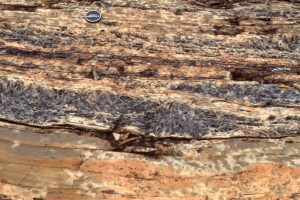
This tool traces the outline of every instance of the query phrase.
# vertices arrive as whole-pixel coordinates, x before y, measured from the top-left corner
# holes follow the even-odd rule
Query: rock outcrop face
[[[131,1],[111,0],[94,1],[64,0],[58,1],[36,0],[0,0],[0,199],[198,199],[300,199],[300,191],[300,5],[300,1],[205,0],[135,0]],[[85,13],[91,10],[100,10],[104,17],[97,23],[88,23],[84,18]]]

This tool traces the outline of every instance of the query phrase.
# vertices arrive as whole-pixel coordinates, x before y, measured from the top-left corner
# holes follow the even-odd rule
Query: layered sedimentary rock
[[[300,68],[299,64],[300,46],[300,1],[225,1],[168,0],[122,1],[118,0],[88,1],[67,0],[57,1],[40,1],[0,0],[0,193],[4,199],[184,199],[300,199],[300,158],[299,154],[300,110]],[[104,16],[100,22],[91,24],[85,21],[84,16],[88,10],[100,10]]]

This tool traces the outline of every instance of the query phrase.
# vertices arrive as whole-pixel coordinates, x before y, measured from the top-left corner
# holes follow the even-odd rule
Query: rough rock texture
[[[246,0],[136,0],[129,1],[113,0],[92,1],[88,0],[63,0],[59,1],[39,0],[0,0],[0,199],[300,199],[300,27],[300,1]],[[100,10],[103,14],[102,22],[90,24],[84,20],[84,14],[90,10]]]

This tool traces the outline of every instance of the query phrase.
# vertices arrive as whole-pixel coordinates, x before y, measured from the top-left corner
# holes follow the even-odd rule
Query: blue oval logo
[[[90,23],[95,23],[100,21],[102,17],[102,14],[100,12],[96,11],[90,11],[86,13],[85,17],[86,21],[88,21]]]

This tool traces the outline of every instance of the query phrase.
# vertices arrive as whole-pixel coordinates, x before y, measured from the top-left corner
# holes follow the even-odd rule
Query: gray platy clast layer
[[[1,91],[0,98],[0,112],[3,116],[26,123],[41,124],[62,121],[71,113],[77,116],[95,118],[97,122],[112,125],[118,121],[119,126],[135,126],[147,133],[154,133],[158,136],[165,132],[183,136],[189,135],[194,138],[198,138],[210,132],[228,132],[240,129],[246,126],[259,126],[261,123],[260,119],[254,116],[244,117],[236,116],[232,114],[220,111],[217,112],[200,108],[192,108],[187,104],[175,100],[166,102],[154,101],[150,99],[103,92],[102,91],[81,93],[67,90],[49,89],[33,85],[25,85],[19,81],[10,81],[2,78],[0,87]],[[209,84],[198,86],[172,85],[168,86],[174,90],[186,90],[211,96],[216,96],[225,99],[235,99],[270,106],[299,106],[300,93],[299,90],[287,89],[281,89],[274,85],[260,85],[258,84],[241,88],[237,85],[233,85],[225,87],[218,87]],[[300,130],[282,126],[277,129],[270,131],[269,135],[286,135],[296,133]],[[296,116],[290,116],[283,120],[287,121],[293,120],[299,122],[300,118]],[[71,112],[65,105],[75,108]]]

